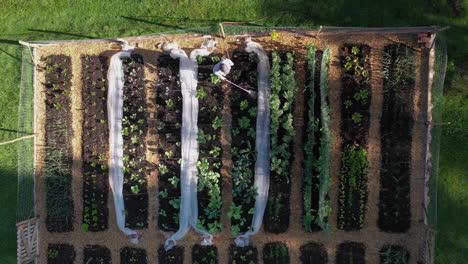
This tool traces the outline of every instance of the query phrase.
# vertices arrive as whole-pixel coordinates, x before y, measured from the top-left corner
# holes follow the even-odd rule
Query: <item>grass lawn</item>
[[[468,228],[466,224],[468,217],[468,198],[467,194],[468,178],[468,158],[467,133],[468,113],[467,98],[468,52],[468,7],[465,0],[465,13],[456,17],[445,0],[394,0],[390,1],[372,0],[355,1],[347,0],[238,0],[234,1],[204,0],[193,1],[187,0],[151,0],[129,1],[120,0],[110,1],[86,0],[79,1],[59,0],[30,1],[22,0],[2,0],[0,7],[0,60],[3,64],[0,68],[0,142],[15,138],[17,125],[18,89],[21,65],[21,50],[16,40],[8,40],[3,38],[20,37],[24,40],[43,39],[80,39],[137,35],[179,29],[183,27],[166,25],[180,22],[213,23],[225,20],[245,21],[255,19],[282,10],[299,11],[308,15],[287,14],[271,18],[259,24],[271,26],[297,26],[318,25],[341,26],[395,26],[448,25],[452,27],[447,33],[450,66],[446,88],[444,121],[449,121],[453,124],[444,128],[442,137],[439,192],[439,220],[437,244],[437,263],[457,264],[465,263],[468,258]],[[16,173],[16,143],[0,147],[0,175],[2,182],[0,186],[0,215],[2,219],[0,226],[0,263],[4,264],[15,263],[16,250],[15,239]],[[66,32],[88,31],[134,27],[144,25],[159,25],[151,28],[120,30],[99,33],[67,34]],[[32,38],[26,37],[39,34],[44,36]]]

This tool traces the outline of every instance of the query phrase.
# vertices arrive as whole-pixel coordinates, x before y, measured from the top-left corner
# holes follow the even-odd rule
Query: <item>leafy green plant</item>
[[[214,84],[217,84],[221,82],[221,80],[218,76],[214,74],[210,74],[210,82]]]
[[[356,112],[356,114],[355,112],[352,116],[352,119],[354,123],[359,123],[361,122],[363,117],[362,114]]]
[[[250,119],[248,117],[244,116],[238,120],[239,126],[242,128],[248,128],[250,124]]]
[[[222,126],[222,122],[221,117],[220,119],[217,115],[212,122],[212,128],[216,130]]]
[[[48,259],[56,259],[58,257],[59,253],[60,252],[56,249],[49,249],[47,253]]]
[[[244,100],[240,102],[240,110],[244,110],[248,108],[249,106],[248,101],[246,100]]]
[[[196,98],[201,99],[207,96],[207,92],[201,87],[197,89],[196,94]]]

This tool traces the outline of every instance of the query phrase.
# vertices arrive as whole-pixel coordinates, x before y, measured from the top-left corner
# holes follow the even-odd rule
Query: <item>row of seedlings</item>
[[[166,251],[163,245],[158,250],[158,258],[159,262],[157,263],[172,264],[183,264],[184,262],[184,248],[179,246],[176,246],[171,249],[172,250]]]
[[[341,98],[341,136],[343,140],[340,174],[339,178],[338,215],[338,228],[346,231],[359,230],[364,226],[364,222],[367,198],[367,173],[368,169],[367,152],[367,140],[370,120],[369,108],[371,95],[370,84],[370,64],[369,59],[370,47],[363,45],[352,45],[346,44],[341,48],[342,84],[343,86]]]
[[[289,224],[289,216],[290,212],[289,203],[291,181],[290,176],[293,157],[293,140],[295,133],[293,125],[293,107],[294,97],[297,89],[295,79],[295,73],[293,68],[294,62],[293,55],[289,52],[285,54],[284,53],[272,52],[272,64],[270,74],[271,84],[270,107],[271,116],[270,131],[271,142],[270,153],[271,165],[270,186],[267,206],[264,219],[264,225],[265,231],[275,233],[287,232]]]
[[[199,103],[198,126],[199,159],[197,163],[198,175],[198,185],[197,189],[198,203],[198,220],[197,224],[201,229],[206,230],[211,234],[218,233],[222,227],[220,218],[221,216],[222,198],[221,193],[222,183],[221,178],[222,156],[221,131],[222,124],[222,111],[224,107],[224,92],[220,85],[221,81],[217,76],[212,73],[213,66],[220,61],[221,54],[206,57],[198,56],[198,85],[196,95]],[[203,255],[204,249],[198,249]],[[211,252],[213,249],[205,249]]]
[[[146,251],[145,249],[128,247],[127,247],[120,249],[120,263],[131,264],[147,264],[148,262]]]
[[[83,252],[84,256],[84,264],[111,264],[111,251],[107,248],[102,246],[96,245],[89,245],[85,247]]]
[[[229,209],[228,215],[231,221],[231,232],[233,236],[247,231],[251,229],[251,224],[254,211],[254,206],[257,193],[254,183],[254,168],[256,159],[255,152],[256,125],[257,107],[257,100],[256,96],[250,96],[245,92],[239,89],[233,87],[230,91],[230,106],[232,117],[231,141],[232,167],[231,173],[232,181],[232,202]],[[242,87],[256,89],[257,85],[257,56],[252,53],[247,53],[243,51],[235,51],[232,56],[232,60],[236,66],[231,72],[229,78]]]
[[[136,229],[146,228],[148,224],[148,200],[146,170],[147,166],[146,155],[146,143],[145,139],[147,128],[146,99],[146,94],[143,68],[144,64],[142,56],[137,54],[132,54],[130,58],[122,58],[124,78],[123,97],[123,115],[122,122],[123,148],[123,162],[124,178],[123,193],[126,211],[126,221],[125,226],[129,228]]]
[[[108,192],[108,151],[109,147],[108,138],[107,93],[107,81],[106,76],[108,68],[108,58],[103,56],[87,55],[81,56],[82,70],[82,99],[84,112],[83,119],[82,149],[83,171],[83,214],[81,229],[85,232],[90,231],[94,232],[106,230],[108,227],[108,210],[107,206]]]
[[[274,242],[272,243],[266,243],[263,249],[263,263],[266,264],[288,264],[290,263],[290,259],[288,250],[287,245],[281,242]]]
[[[331,144],[331,134],[329,128],[329,124],[330,120],[328,102],[328,73],[329,51],[328,46],[324,52],[317,50],[312,44],[307,51],[307,68],[309,74],[306,79],[308,84],[304,92],[306,104],[304,138],[305,138],[304,151],[303,202],[303,223],[304,229],[308,232],[316,231],[321,229],[328,233],[329,225],[327,222],[327,218],[331,211],[330,203],[327,195],[330,188],[330,177],[329,168]]]
[[[160,229],[166,231],[174,231],[178,230],[179,224],[179,213],[181,189],[180,182],[181,140],[182,112],[182,98],[181,87],[179,79],[179,60],[173,59],[168,55],[161,55],[158,59],[158,78],[156,85],[157,124],[156,124],[158,139],[158,146],[159,162],[158,166],[159,192],[159,211],[158,224]]]
[[[381,170],[380,179],[381,185],[379,203],[379,212],[378,225],[380,229],[386,232],[404,232],[409,229],[411,216],[410,209],[410,184],[412,128],[414,123],[413,116],[414,78],[415,59],[410,48],[400,44],[393,44],[385,47],[383,65],[384,88],[383,109],[381,121]]]
[[[218,263],[217,258],[217,248],[214,246],[206,246],[194,245],[192,249],[192,263],[195,264],[216,264]]]
[[[232,245],[229,249],[229,263],[232,264],[256,264],[258,260],[258,253],[256,248],[252,246],[239,247],[234,245]]]
[[[72,160],[71,141],[72,133],[71,94],[71,60],[69,56],[61,55],[51,55],[41,59],[44,64],[42,69],[45,73],[45,94],[46,98],[45,107],[45,137],[46,143],[43,174],[46,192],[46,227],[48,232],[66,232],[73,231],[74,207],[71,185],[72,179],[71,172]]]
[[[76,253],[74,248],[72,245],[66,244],[49,244],[47,250],[47,264],[73,264],[76,257]]]

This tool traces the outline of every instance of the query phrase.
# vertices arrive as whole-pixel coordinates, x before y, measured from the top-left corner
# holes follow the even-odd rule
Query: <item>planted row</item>
[[[284,232],[288,229],[290,208],[289,207],[291,163],[293,158],[293,139],[295,132],[293,125],[293,104],[296,91],[295,73],[293,67],[294,61],[292,53],[281,54],[273,51],[272,56],[272,65],[270,73],[271,84],[270,107],[271,114],[270,133],[271,140],[270,155],[271,163],[270,186],[267,206],[264,219],[264,227],[267,232],[279,233]]]
[[[300,258],[302,264],[324,264],[328,263],[328,256],[326,251],[323,245],[321,244],[311,242],[305,245],[300,248],[301,253]]]
[[[351,45],[345,44],[341,51],[342,81],[343,88],[341,98],[342,103],[341,112],[341,135],[343,139],[341,165],[339,180],[338,215],[338,228],[349,231],[354,230],[359,230],[364,226],[364,222],[367,198],[367,172],[368,168],[367,155],[367,139],[370,122],[370,117],[369,110],[371,94],[370,85],[370,64],[369,59],[370,47],[363,45]]]
[[[45,113],[45,136],[46,144],[44,161],[43,176],[45,184],[46,200],[46,227],[49,232],[66,232],[73,231],[74,207],[72,196],[71,184],[72,180],[71,173],[72,159],[71,144],[72,130],[71,99],[70,95],[71,91],[71,62],[70,57],[63,55],[51,55],[40,60],[45,64],[42,69],[45,73],[45,94],[46,98]]]
[[[241,232],[245,232],[251,229],[251,224],[254,211],[255,200],[257,193],[254,183],[254,168],[256,159],[255,152],[256,125],[257,107],[257,98],[254,96],[250,96],[245,92],[236,88],[231,88],[230,94],[232,122],[231,139],[232,168],[231,172],[232,182],[232,202],[228,214],[231,220],[231,233],[234,236]],[[229,76],[231,80],[245,88],[257,89],[257,59],[256,55],[244,52],[236,51],[233,55],[232,60],[237,67],[233,68]]]
[[[179,78],[179,60],[173,59],[168,55],[161,55],[158,59],[158,80],[156,83],[156,91],[157,95],[156,100],[157,110],[156,133],[158,136],[158,146],[159,162],[158,167],[159,177],[159,213],[158,222],[159,228],[165,231],[174,231],[178,230],[179,222],[179,212],[181,191],[180,186],[181,137],[182,115],[182,96]]]
[[[148,213],[148,199],[146,173],[147,162],[146,161],[146,144],[145,139],[147,128],[146,97],[143,64],[144,66],[143,58],[137,54],[132,54],[131,58],[122,58],[124,76],[122,132],[123,140],[123,157],[124,183],[123,190],[126,213],[126,227],[134,229],[141,229],[147,227]]]
[[[364,244],[355,242],[345,242],[338,245],[336,257],[336,263],[339,264],[365,264],[365,248]]]
[[[120,250],[120,261],[121,263],[136,264],[147,264],[148,261],[146,251],[145,249],[137,248],[125,247]]]
[[[84,231],[102,231],[108,229],[108,210],[107,206],[108,192],[108,152],[109,146],[108,139],[109,129],[107,119],[107,80],[106,76],[108,68],[108,58],[103,56],[95,56],[85,55],[81,57],[82,69],[82,77],[83,119],[82,149],[83,171],[83,215],[81,229]]]
[[[73,246],[66,244],[49,244],[47,250],[47,263],[50,264],[73,264],[76,256],[76,254]]]
[[[305,137],[304,152],[303,215],[303,221],[304,229],[309,232],[321,229],[328,232],[329,228],[327,221],[327,217],[331,211],[330,203],[327,195],[330,188],[330,178],[329,169],[331,142],[331,134],[329,129],[329,125],[328,90],[328,67],[329,55],[328,48],[323,52],[316,50],[314,46],[310,46],[307,55],[307,67],[309,72],[308,83],[305,92],[306,105],[304,139]]]
[[[111,264],[111,252],[108,248],[97,245],[89,245],[84,248],[84,264]]]
[[[410,191],[411,149],[413,118],[414,76],[415,62],[415,58],[410,48],[399,44],[393,44],[385,47],[383,64],[384,92],[383,109],[381,121],[381,170],[380,179],[381,187],[379,201],[379,212],[378,225],[381,230],[388,232],[404,232],[408,230],[410,226],[411,211],[410,204]]]
[[[287,246],[283,243],[277,242],[273,242],[275,243],[268,243],[264,246],[263,253],[263,262],[266,264],[288,264],[290,263],[290,259],[288,250]]]
[[[222,226],[220,221],[222,202],[221,190],[222,184],[221,178],[222,156],[221,134],[222,120],[222,111],[224,107],[224,93],[220,85],[221,80],[211,72],[214,65],[220,61],[220,57],[216,55],[208,57],[198,57],[198,86],[196,96],[199,102],[198,127],[199,159],[197,163],[198,175],[198,225],[201,229],[206,230],[211,234],[218,233]],[[202,263],[211,263],[209,262],[199,262]]]

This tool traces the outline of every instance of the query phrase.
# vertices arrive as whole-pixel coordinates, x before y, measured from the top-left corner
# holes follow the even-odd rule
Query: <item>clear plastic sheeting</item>
[[[257,191],[257,195],[255,203],[255,209],[252,221],[252,230],[238,236],[235,240],[236,245],[241,247],[248,246],[250,236],[255,235],[259,231],[262,224],[265,210],[268,199],[268,194],[270,178],[270,159],[269,155],[270,149],[270,137],[269,133],[270,119],[270,108],[269,104],[270,90],[270,79],[269,81],[270,66],[268,57],[261,45],[253,41],[252,42],[249,37],[246,41],[247,46],[246,51],[250,53],[255,53],[258,57],[259,61],[257,66],[258,74],[258,97],[256,131],[256,149],[257,159],[255,165],[255,174],[254,185]]]
[[[124,85],[122,63],[122,58],[130,57],[133,47],[125,45],[124,50],[115,54],[111,58],[108,74],[109,89],[108,90],[108,101],[107,105],[110,133],[109,131],[110,154],[109,179],[110,186],[113,194],[116,218],[119,229],[126,235],[130,237],[132,243],[136,244],[139,241],[137,233],[133,230],[125,227],[125,206],[123,196],[123,179],[124,175],[123,170],[123,138],[121,133],[122,129],[123,105],[123,87]]]
[[[176,241],[184,237],[192,226],[195,231],[203,236],[202,245],[211,245],[213,238],[208,232],[197,227],[198,211],[197,191],[198,175],[198,171],[196,165],[199,153],[199,147],[197,139],[198,135],[198,124],[197,126],[199,106],[196,96],[197,79],[198,71],[197,56],[208,56],[214,48],[216,42],[212,40],[208,40],[203,43],[201,49],[196,49],[191,52],[190,57],[175,43],[168,43],[163,46],[163,50],[170,53],[171,58],[180,60],[180,79],[183,101],[181,137],[182,158],[181,169],[181,192],[179,222],[179,230],[168,238],[165,243],[165,249],[169,250],[176,245]]]

